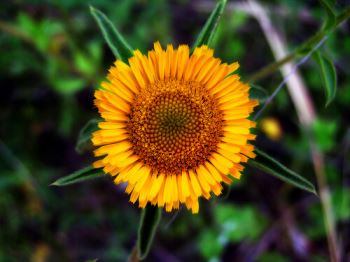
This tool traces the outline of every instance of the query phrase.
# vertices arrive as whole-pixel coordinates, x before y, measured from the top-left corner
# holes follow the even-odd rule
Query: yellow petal
[[[189,47],[186,45],[180,45],[178,49],[178,55],[179,55],[178,59],[177,72],[177,78],[178,80],[182,79],[185,68],[189,59]]]
[[[152,175],[148,177],[147,181],[146,181],[144,186],[144,190],[141,191],[140,194],[139,200],[141,208],[142,207],[144,207],[147,202],[150,191],[149,189],[150,189],[152,185],[155,180],[156,176],[156,174],[152,174]]]
[[[193,171],[194,170],[189,170],[189,174],[192,187],[196,196],[200,196],[202,193],[202,191],[198,182],[196,175]]]
[[[209,61],[202,69],[199,73],[196,79],[196,81],[203,83],[205,83],[207,79],[213,75],[216,71],[215,69],[220,66],[220,61],[221,60],[212,58]]]
[[[227,65],[223,64],[224,65],[220,65],[220,66],[216,72],[216,73],[212,75],[212,76],[206,84],[206,86],[209,90],[210,89],[223,80],[229,72]]]
[[[185,198],[182,187],[182,176],[180,175],[175,176],[177,177],[177,181],[178,193],[179,201],[183,203],[185,202]]]
[[[176,175],[172,174],[174,175],[171,175],[172,183],[172,201],[174,202],[178,201],[178,191],[177,182]]]
[[[132,146],[129,142],[123,141],[123,142],[107,145],[103,146],[99,148],[94,151],[95,156],[99,156],[107,154],[115,154],[123,152],[129,150]]]
[[[134,190],[131,194],[130,198],[130,202],[135,203],[137,200],[140,194],[141,193]]]
[[[109,112],[105,112],[101,114],[102,115],[100,116],[106,120],[114,121],[118,121],[123,122],[128,120],[129,118],[130,117],[126,114],[121,112],[113,113]]]
[[[210,88],[212,94],[219,98],[229,93],[234,91],[240,84],[238,75],[233,75],[228,77],[227,77],[222,81],[215,85]]]
[[[233,153],[229,151],[222,149],[218,149],[217,152],[218,154],[235,163],[236,163],[240,162],[240,158],[238,154],[237,153]]]
[[[123,158],[121,157],[117,159],[112,160],[111,163],[116,165],[118,168],[123,169],[134,163],[139,160],[139,157],[135,155],[129,156],[131,155],[126,156],[126,154],[122,156],[125,158]]]
[[[186,198],[190,196],[190,192],[189,185],[188,176],[186,172],[182,172],[181,177],[182,178],[181,181],[182,185],[181,185],[183,192],[184,197]]]
[[[133,75],[132,77],[132,72],[130,71],[126,71],[123,70],[119,71],[119,79],[121,83],[125,86],[127,86],[131,91],[132,89],[133,93],[138,93],[139,88],[140,88],[136,80],[136,78],[135,80]]]
[[[237,160],[236,155],[235,158],[231,160],[232,159],[228,159],[219,153],[215,153],[211,156],[214,158],[219,162],[220,162],[220,164],[228,168],[229,169],[234,165],[233,162],[233,160]],[[229,173],[228,172],[224,173],[225,174]],[[239,161],[240,160],[236,161],[239,162]]]
[[[222,178],[219,172],[211,163],[207,162],[206,161],[205,166],[210,174],[211,174],[216,181],[220,183],[222,180]]]
[[[213,57],[209,54],[203,54],[198,60],[194,67],[193,66],[193,70],[192,74],[191,79],[195,80],[197,77],[199,73],[206,65],[212,58]]]
[[[141,168],[142,175],[136,183],[134,190],[135,191],[140,192],[142,189],[146,181],[150,175],[150,169],[147,167],[145,166]]]
[[[165,71],[164,75],[167,80],[170,76],[171,70],[172,65],[173,67],[173,54],[174,52],[173,47],[170,43],[168,46],[167,44],[166,58],[165,67]]]
[[[199,206],[198,199],[197,201],[193,201],[192,206],[192,212],[193,214],[197,214],[199,211]]]
[[[198,173],[198,174],[197,178],[204,194],[204,192],[206,193],[210,192],[210,187],[205,177],[203,176],[206,176],[202,173]]]
[[[211,156],[210,161],[215,167],[217,170],[221,172],[221,174],[225,174],[224,175],[228,174],[229,170],[229,169],[233,164],[229,165],[231,166],[225,165],[226,161],[222,161],[218,160],[218,154],[215,154]]]
[[[129,64],[131,68],[133,74],[138,84],[138,86],[142,88],[145,87],[146,83],[146,82],[142,74],[142,69],[139,60],[136,58],[138,57],[133,57],[129,59]]]
[[[129,171],[125,171],[128,172],[128,182],[132,184],[136,184],[136,182],[140,179],[143,174],[143,172],[141,168],[143,167],[143,164],[139,162],[140,163],[136,163]]]
[[[152,185],[150,192],[150,199],[153,199],[159,192],[161,187],[162,187],[165,176],[164,174],[159,174],[156,178],[156,179]]]
[[[215,180],[211,174],[204,165],[200,165],[202,166],[199,166],[198,171],[197,170],[198,175],[201,174],[201,178],[203,178],[207,181],[210,186],[216,185],[217,184]]]
[[[237,134],[245,134],[243,135],[249,134],[249,128],[240,127],[234,126],[227,126],[223,128],[223,131],[226,132]]]
[[[164,206],[165,201],[164,198],[164,194],[165,186],[162,186],[160,189],[158,196],[158,206],[160,207]],[[165,179],[164,180],[165,182]]]
[[[122,129],[126,128],[126,124],[122,122],[99,122],[98,125],[99,128],[104,129]]]
[[[247,142],[247,138],[248,137],[237,134],[226,132],[224,133],[224,137],[221,138],[223,142],[234,145],[245,145]]]
[[[174,50],[173,55],[172,61],[172,65],[170,69],[170,76],[174,79],[177,74],[177,67],[179,54],[178,50]]]
[[[235,146],[225,143],[219,143],[218,146],[219,149],[222,149],[228,151],[232,153],[238,153],[240,152],[240,148],[239,146]]]
[[[109,91],[115,95],[121,98],[125,101],[127,102],[131,100],[133,96],[133,93],[127,88],[117,79],[114,78],[109,75],[108,79],[112,82],[110,83],[106,82],[102,82],[101,85],[101,87]]]
[[[151,63],[145,55],[142,55],[140,51],[136,50],[134,53],[136,57],[140,60],[141,65],[143,69],[144,75],[147,77],[148,81],[148,82],[153,83],[154,81],[154,70],[152,65],[151,64]]]
[[[169,203],[171,201],[172,189],[172,180],[170,175],[166,175],[165,182],[164,195],[164,199],[165,203]]]

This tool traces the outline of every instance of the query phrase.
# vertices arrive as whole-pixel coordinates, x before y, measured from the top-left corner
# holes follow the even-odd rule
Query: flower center
[[[207,159],[216,149],[222,135],[223,123],[223,116],[218,107],[216,99],[210,95],[205,88],[198,83],[173,80],[160,81],[148,86],[137,95],[133,104],[130,115],[130,120],[127,126],[134,153],[139,156],[141,160],[155,171],[167,174],[178,174],[189,169],[193,169],[207,161]]]

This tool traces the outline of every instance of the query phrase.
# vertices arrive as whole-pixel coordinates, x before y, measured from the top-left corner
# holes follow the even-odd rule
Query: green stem
[[[308,51],[324,37],[329,34],[333,32],[340,24],[347,20],[350,16],[350,7],[348,7],[340,14],[336,17],[336,21],[333,27],[328,30],[321,30],[307,40],[297,48],[294,51],[278,61],[277,61],[266,66],[251,75],[246,81],[249,82],[255,82],[273,73],[279,69],[283,65],[293,60],[303,53]]]
[[[146,258],[149,252],[161,218],[161,209],[156,206],[149,204],[142,210],[139,226],[137,245],[137,253],[141,261]]]
[[[261,79],[269,75],[278,70],[283,65],[293,60],[297,57],[297,53],[295,52],[292,53],[283,58],[264,67],[255,73],[254,73],[249,77],[246,80],[246,81],[251,83]]]
[[[340,261],[340,255],[337,236],[336,232],[336,228],[333,209],[331,200],[331,196],[328,185],[325,172],[324,161],[322,153],[318,149],[316,144],[313,140],[313,138],[309,136],[310,140],[310,144],[311,154],[313,161],[314,168],[316,176],[316,180],[318,185],[320,198],[326,231],[327,231],[328,247],[330,254],[330,258],[331,262],[336,262]]]

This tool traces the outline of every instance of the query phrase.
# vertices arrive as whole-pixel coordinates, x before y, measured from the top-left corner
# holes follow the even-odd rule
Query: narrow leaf
[[[314,185],[309,181],[305,178],[293,171],[288,168],[267,154],[260,150],[256,148],[255,151],[257,154],[257,159],[250,159],[249,162],[250,165],[265,172],[278,178],[285,182],[286,182],[306,191],[313,193],[317,195]]]
[[[104,172],[100,169],[96,169],[92,166],[88,166],[73,173],[57,180],[50,185],[55,186],[65,186],[93,179],[99,178],[104,176]]]
[[[323,29],[325,31],[329,30],[330,29],[335,25],[336,21],[336,16],[335,11],[334,11],[332,6],[333,4],[328,0],[320,0],[320,2],[326,12],[326,19],[324,20]]]
[[[262,103],[266,101],[269,95],[267,91],[263,88],[259,86],[250,84],[250,88],[251,87],[249,91],[249,95],[250,99],[258,99],[260,103]]]
[[[92,146],[91,140],[91,136],[94,131],[98,130],[98,123],[102,120],[98,119],[90,119],[83,127],[80,131],[78,137],[77,143],[75,148],[77,152],[81,154]]]
[[[215,7],[198,36],[192,48],[192,52],[196,47],[198,47],[202,45],[209,45],[216,31],[216,28],[219,20],[224,10],[227,1],[225,0],[219,0]]]
[[[334,65],[333,62],[321,54],[320,52],[316,51],[313,57],[314,59],[318,64],[320,68],[320,71],[324,86],[326,95],[326,106],[327,106],[332,102],[335,97],[337,89],[337,79],[336,70]]]
[[[139,227],[137,245],[139,257],[141,260],[146,258],[148,254],[154,238],[161,216],[161,210],[156,206],[151,205],[147,205],[142,211]]]
[[[99,10],[91,6],[90,7],[90,11],[93,16],[98,24],[103,35],[105,40],[115,56],[119,59],[125,62],[127,62],[129,57],[131,57],[133,53],[133,50],[107,17],[106,15]]]

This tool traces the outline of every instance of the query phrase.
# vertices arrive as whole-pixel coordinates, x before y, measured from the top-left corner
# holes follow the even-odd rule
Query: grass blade
[[[80,154],[84,152],[89,149],[92,145],[91,140],[91,135],[94,131],[98,130],[98,123],[103,120],[97,119],[90,119],[83,127],[80,131],[78,137],[76,145],[75,150]]]
[[[137,245],[139,257],[141,260],[146,258],[149,252],[151,246],[159,223],[161,218],[161,210],[156,206],[151,205],[147,205],[142,211],[139,227]]]
[[[334,65],[332,61],[324,56],[319,52],[315,52],[315,53],[313,57],[314,59],[318,64],[320,68],[323,82],[326,94],[326,106],[327,106],[332,102],[335,97],[337,89],[337,79],[336,70]]]
[[[115,56],[119,59],[127,63],[129,57],[133,56],[133,50],[107,17],[104,13],[94,7],[90,6],[90,11],[93,16],[98,24],[100,29],[101,30],[105,40]]]
[[[320,0],[321,5],[322,5],[325,10],[326,14],[326,19],[324,20],[323,29],[325,31],[329,30],[329,29],[333,28],[336,23],[336,14],[334,10],[333,9],[333,4],[328,0]]]
[[[267,154],[260,150],[256,148],[255,151],[257,154],[257,159],[250,159],[248,163],[252,166],[278,178],[283,181],[295,186],[306,191],[313,193],[317,195],[316,190],[313,184],[302,176],[291,170]]]
[[[104,172],[100,169],[96,169],[92,166],[88,166],[73,173],[64,177],[60,178],[51,184],[53,186],[65,186],[73,184],[82,182],[93,179],[99,178],[104,176]]]
[[[216,31],[216,28],[219,20],[224,10],[226,4],[226,0],[219,0],[211,14],[205,24],[198,36],[192,48],[192,52],[196,47],[198,47],[202,45],[209,45]]]

